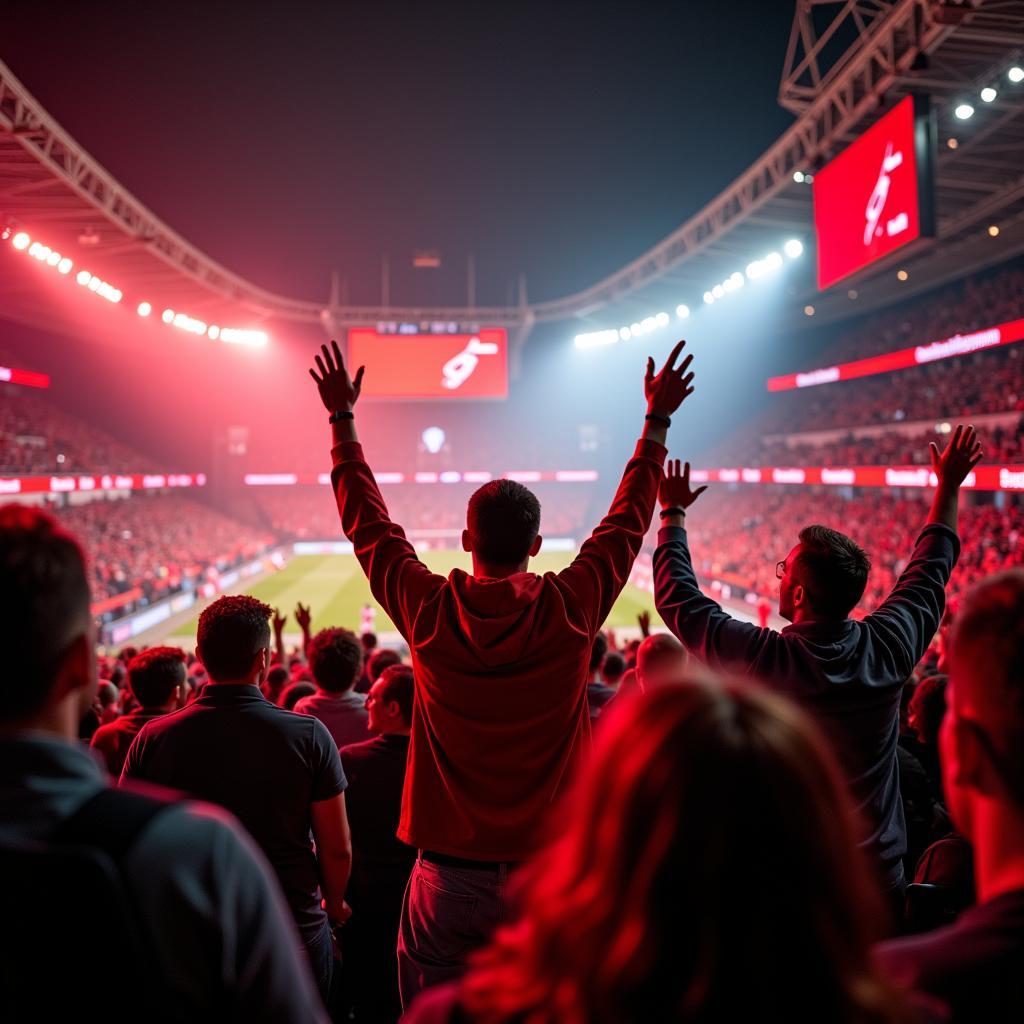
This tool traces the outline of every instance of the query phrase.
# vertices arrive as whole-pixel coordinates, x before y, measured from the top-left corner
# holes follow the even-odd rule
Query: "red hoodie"
[[[400,526],[393,524],[359,443],[345,442],[334,447],[332,478],[343,528],[370,582],[371,590],[409,644],[416,678],[412,729],[398,838],[413,846],[463,858],[491,861],[522,861],[539,843],[539,828],[591,737],[586,696],[591,645],[625,583],[651,520],[666,451],[659,443],[641,440],[628,464],[609,513],[565,570],[540,576],[525,571],[504,579],[476,578],[456,568],[446,579],[423,566]]]

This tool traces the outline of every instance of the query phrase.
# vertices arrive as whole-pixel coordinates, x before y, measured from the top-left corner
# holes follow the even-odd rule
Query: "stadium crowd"
[[[410,665],[341,627],[315,628],[308,608],[275,610],[249,596],[221,597],[201,613],[194,654],[162,646],[96,660],[86,561],[78,540],[45,512],[15,504],[0,509],[0,639],[9,658],[0,712],[0,852],[10,880],[2,896],[5,919],[19,921],[19,941],[0,961],[0,982],[9,1019],[69,1014],[96,985],[94,949],[118,953],[118,979],[102,991],[105,1020],[235,1017],[239,1019],[446,1022],[836,1021],[879,1022],[1017,1019],[1024,1008],[1024,645],[1024,572],[990,556],[995,509],[959,510],[959,486],[983,453],[972,430],[958,428],[932,463],[939,482],[930,504],[906,501],[880,510],[897,528],[881,545],[893,559],[871,616],[850,618],[870,581],[848,503],[835,509],[849,536],[811,523],[830,510],[808,495],[799,515],[767,527],[770,490],[702,493],[679,462],[665,463],[668,427],[693,386],[681,343],[658,374],[650,363],[643,385],[649,412],[610,509],[567,570],[541,577],[526,572],[542,525],[538,499],[516,481],[492,480],[471,495],[466,524],[474,571],[434,576],[389,517],[355,431],[360,382],[325,345],[314,376],[331,421],[334,488],[341,522],[377,597],[408,643]],[[736,542],[758,552],[778,580],[782,633],[734,619],[698,588],[693,565]],[[601,631],[660,503],[653,569],[657,607],[668,628],[621,648]],[[58,986],[43,950],[58,919],[65,947]],[[289,614],[303,631],[302,648],[288,651],[281,637]],[[970,590],[947,608],[944,590],[955,573]],[[725,510],[739,498],[748,506],[730,521]]]

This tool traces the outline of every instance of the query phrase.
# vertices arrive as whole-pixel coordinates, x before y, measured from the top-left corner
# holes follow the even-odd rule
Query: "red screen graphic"
[[[923,222],[922,199],[928,192],[930,156],[926,142],[927,120],[921,100],[909,95],[813,177],[813,196],[818,258],[818,286],[822,290],[929,232]]]
[[[349,362],[352,372],[361,365],[366,367],[362,392],[364,396],[382,398],[505,399],[508,393],[507,332],[499,328],[485,328],[473,334],[443,335],[422,334],[408,335],[383,334],[371,328],[352,328],[348,335]]]

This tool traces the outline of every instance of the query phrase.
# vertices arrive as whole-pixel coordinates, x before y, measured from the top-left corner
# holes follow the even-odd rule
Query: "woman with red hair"
[[[639,695],[604,724],[590,769],[582,775],[563,813],[561,835],[520,874],[519,912],[474,959],[463,981],[426,992],[403,1019],[418,1024],[465,1021],[474,1024],[651,1024],[655,1022],[807,1021],[884,1024],[910,1019],[903,998],[879,975],[869,955],[879,904],[855,841],[856,827],[836,765],[818,731],[795,705],[753,686],[694,679]]]

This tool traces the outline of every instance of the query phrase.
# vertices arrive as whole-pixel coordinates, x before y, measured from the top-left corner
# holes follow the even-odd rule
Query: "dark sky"
[[[254,282],[295,297],[323,298],[334,267],[347,279],[351,302],[379,301],[381,254],[391,254],[393,302],[462,302],[467,253],[476,253],[479,301],[503,302],[518,271],[527,273],[532,301],[555,297],[597,281],[666,235],[754,160],[792,120],[775,101],[793,7],[792,0],[731,0],[647,3],[285,3],[72,4],[37,1],[7,11],[0,56],[60,123],[128,188],[191,242]],[[410,270],[416,248],[441,249],[445,264],[440,272]]]

